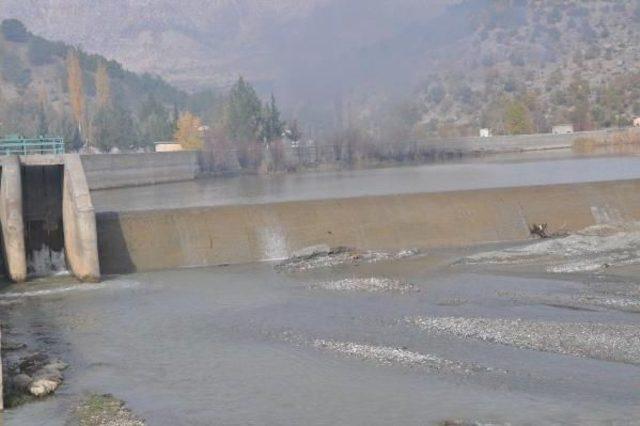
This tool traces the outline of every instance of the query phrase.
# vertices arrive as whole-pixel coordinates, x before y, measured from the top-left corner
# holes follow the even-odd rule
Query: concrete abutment
[[[100,279],[95,214],[81,161],[78,155],[70,154],[61,156],[50,156],[6,157],[2,159],[2,176],[0,184],[0,222],[2,226],[3,255],[7,277],[14,282],[26,281],[29,269],[37,269],[40,260],[41,253],[52,258],[54,253],[63,253],[66,266],[72,274],[82,281],[96,281]]]

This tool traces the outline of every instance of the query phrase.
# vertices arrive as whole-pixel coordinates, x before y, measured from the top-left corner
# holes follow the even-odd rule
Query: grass
[[[573,151],[579,154],[608,153],[615,154],[631,154],[640,152],[640,132],[639,128],[615,133],[610,136],[602,139],[598,139],[583,137],[575,140],[572,147]]]

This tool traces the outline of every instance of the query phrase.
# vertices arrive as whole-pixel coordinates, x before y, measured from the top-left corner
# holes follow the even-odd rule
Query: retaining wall
[[[640,180],[625,181],[418,194],[291,202],[160,211],[97,214],[97,227],[102,272],[111,273],[242,263],[285,258],[304,248],[321,244],[356,247],[361,249],[396,250],[406,248],[428,248],[503,241],[517,241],[529,238],[529,224],[548,223],[551,230],[563,229],[576,230],[607,220],[640,220]]]
[[[181,181],[195,179],[200,169],[197,152],[186,151],[184,152],[128,154],[115,154],[83,155],[82,160],[88,184],[90,190],[154,184],[159,183]]]

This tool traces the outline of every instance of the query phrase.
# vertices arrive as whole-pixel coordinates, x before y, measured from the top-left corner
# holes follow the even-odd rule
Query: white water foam
[[[108,281],[100,283],[90,284],[80,284],[66,285],[52,288],[36,290],[30,290],[18,292],[14,292],[0,293],[0,300],[7,300],[47,296],[73,292],[79,292],[100,290],[107,289],[124,289],[137,287],[140,283],[136,281],[122,280],[115,281]]]
[[[69,273],[66,266],[66,262],[64,250],[59,251],[59,252],[51,250],[50,248],[43,244],[40,250],[33,250],[28,260],[28,270],[31,275],[37,277],[43,277],[55,275],[68,275]]]

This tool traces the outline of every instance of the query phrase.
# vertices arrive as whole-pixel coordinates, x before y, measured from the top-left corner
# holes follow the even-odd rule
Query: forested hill
[[[187,94],[171,86],[160,78],[146,74],[141,75],[125,70],[121,64],[98,55],[90,54],[61,42],[52,42],[29,32],[21,22],[16,20],[6,20],[1,23],[0,40],[0,124],[0,134],[16,134],[31,136],[47,134],[64,136],[67,141],[78,144],[93,139],[97,134],[108,135],[108,139],[101,143],[128,148],[172,137],[175,110],[186,106],[191,100]]]

